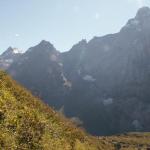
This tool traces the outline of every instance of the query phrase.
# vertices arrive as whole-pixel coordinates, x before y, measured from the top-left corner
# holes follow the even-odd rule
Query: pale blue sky
[[[150,6],[150,0],[0,0],[0,52],[4,51],[8,46],[16,47],[25,50],[31,46],[35,45],[44,39],[50,41],[58,50],[63,51],[69,50],[73,45],[82,39],[90,40],[94,36],[101,36],[110,33],[114,33],[119,31],[122,26],[126,23],[129,18],[133,18],[136,13],[138,8],[144,6]]]

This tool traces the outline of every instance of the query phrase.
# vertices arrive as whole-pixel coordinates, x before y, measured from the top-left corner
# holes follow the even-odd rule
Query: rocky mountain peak
[[[84,39],[80,41],[72,47],[71,51],[73,51],[80,50],[78,51],[83,50],[84,50],[87,45],[87,41]]]
[[[150,25],[150,8],[148,7],[143,7],[141,8],[137,11],[137,12],[136,16],[128,21],[126,25],[120,30],[123,31],[129,31],[129,33],[132,29],[132,31],[136,31],[140,32],[145,30],[146,32],[148,31],[149,33]]]
[[[50,42],[45,40],[42,40],[40,43],[40,45],[50,45]]]
[[[54,49],[54,47],[49,41],[43,40],[36,46],[38,46],[43,48]]]
[[[21,54],[22,53],[18,48],[14,48],[10,47],[3,53],[2,53],[1,57],[10,57]]]
[[[1,55],[8,55],[6,54],[10,53],[8,54],[13,53],[13,49],[14,48],[10,47]]]
[[[78,44],[80,44],[83,45],[81,44],[86,45],[87,44],[87,40],[86,39],[82,39]]]
[[[57,53],[58,53],[58,52],[52,44],[48,41],[42,40],[40,43],[33,47],[29,48],[25,54],[28,55],[30,53],[42,55],[40,54],[46,54],[46,55],[50,53],[54,53],[52,52]]]
[[[147,17],[149,17],[150,19],[150,8],[148,7],[143,7],[139,9],[136,15],[136,18],[141,19]]]
[[[22,55],[22,53],[19,49],[15,48],[9,47],[6,51],[1,54],[3,55],[0,55],[0,68],[5,70],[8,69],[9,66]]]
[[[9,47],[8,48],[6,51],[13,51],[13,49],[11,46]]]

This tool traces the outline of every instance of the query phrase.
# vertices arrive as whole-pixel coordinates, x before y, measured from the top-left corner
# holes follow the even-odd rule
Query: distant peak
[[[11,46],[9,47],[8,48],[2,55],[14,54],[18,54],[23,53],[17,48],[12,48]]]
[[[75,46],[78,45],[79,46],[83,46],[87,45],[87,40],[86,39],[82,39],[82,40],[78,42]]]
[[[83,44],[87,44],[87,40],[86,39],[82,39],[79,43]]]
[[[51,48],[49,49],[54,49],[53,43],[52,45],[49,41],[43,40],[37,45],[43,48],[49,48],[47,49]]]
[[[86,39],[84,39],[80,41],[71,48],[71,52],[72,50],[81,49],[85,49],[85,48],[87,44],[87,43]]]
[[[42,45],[47,45],[51,44],[49,41],[43,40],[39,43]]]
[[[142,17],[146,18],[144,17],[150,17],[150,8],[145,6],[145,7],[140,8],[137,13],[136,18],[144,18]]]
[[[27,51],[27,53],[34,52],[34,53],[38,53],[49,52],[47,53],[52,52],[58,52],[54,46],[53,47],[53,43],[52,45],[49,41],[43,40],[41,42],[34,46],[29,48]]]
[[[13,51],[13,49],[10,45],[10,47],[8,47],[6,51]]]
[[[150,8],[148,7],[143,7],[138,10],[136,15],[135,18],[130,19],[127,23],[121,30],[122,31],[130,31],[127,29],[134,29],[138,31],[139,32],[140,32],[144,29],[148,29],[148,31],[150,27],[149,23],[150,25]]]

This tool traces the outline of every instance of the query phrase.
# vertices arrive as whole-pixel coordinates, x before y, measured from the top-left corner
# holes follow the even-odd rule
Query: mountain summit
[[[3,53],[2,54],[0,57],[0,68],[5,70],[8,69],[11,64],[19,58],[22,54],[22,53],[19,49],[10,47]]]
[[[145,18],[150,17],[150,8],[148,7],[143,7],[139,9],[136,15],[137,16],[135,17],[140,19],[141,18]]]
[[[19,49],[10,47],[3,53],[2,53],[1,57],[2,57],[6,58],[4,59],[9,58],[15,55],[20,54],[21,54],[21,51]]]
[[[141,32],[150,32],[150,8],[148,7],[143,7],[139,9],[135,17],[129,20],[127,23],[121,30],[121,31],[125,32],[123,31],[127,32],[131,32],[132,35],[134,31],[135,32],[137,33],[137,34]]]
[[[41,55],[43,54],[41,53],[45,54],[47,54],[50,55],[47,53],[58,53],[58,52],[50,42],[44,40],[43,39],[40,43],[35,46],[28,49],[25,54],[30,53],[35,53]]]
[[[40,48],[55,49],[53,45],[49,42],[45,40],[42,40],[37,46]]]

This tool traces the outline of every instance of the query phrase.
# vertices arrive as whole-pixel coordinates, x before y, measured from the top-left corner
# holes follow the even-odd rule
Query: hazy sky
[[[128,19],[134,17],[138,8],[144,6],[150,6],[150,0],[0,0],[0,52],[4,51],[8,46],[16,47],[25,50],[31,46],[33,46],[40,42],[43,39],[50,41],[58,50],[63,51],[69,50],[73,45],[82,39],[90,40],[94,36],[100,36],[105,34],[118,32],[122,26],[126,23]]]

